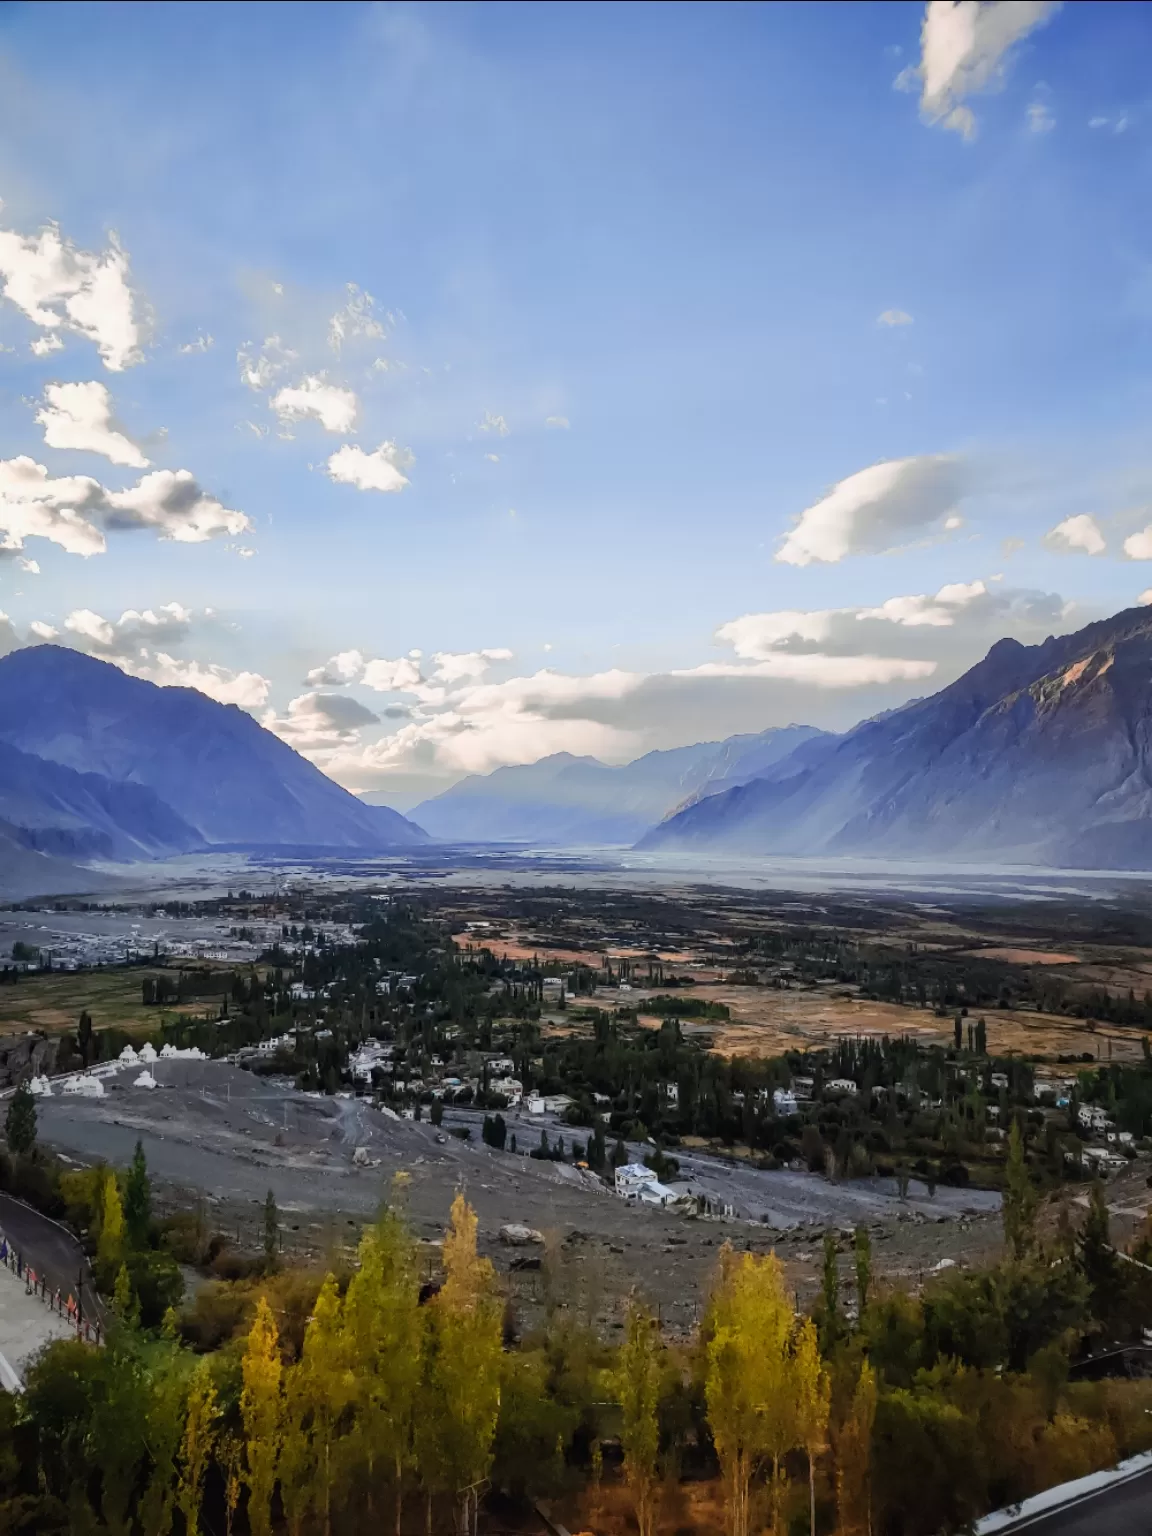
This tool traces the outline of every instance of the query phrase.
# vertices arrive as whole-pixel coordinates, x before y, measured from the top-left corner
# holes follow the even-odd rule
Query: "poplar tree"
[[[309,1502],[319,1517],[324,1536],[330,1536],[332,1503],[335,1480],[334,1452],[339,1418],[349,1395],[341,1325],[341,1301],[336,1278],[330,1272],[325,1278],[306,1329],[301,1359],[294,1371],[291,1396],[303,1414],[302,1420],[294,1415],[293,1432],[304,1435],[306,1460],[310,1473]]]
[[[872,1257],[870,1236],[866,1228],[858,1225],[855,1232],[854,1247],[854,1262],[857,1292],[858,1314],[858,1323],[862,1322],[868,1299],[871,1286],[872,1268]]]
[[[125,1231],[124,1214],[116,1174],[111,1170],[106,1169],[101,1206],[101,1225],[97,1248],[97,1264],[104,1278],[116,1273],[123,1259]]]
[[[499,1409],[502,1368],[502,1310],[495,1289],[495,1277],[491,1262],[477,1255],[477,1217],[459,1192],[451,1208],[451,1227],[442,1244],[446,1280],[430,1308],[422,1400],[417,1425],[417,1441],[422,1475],[429,1493],[438,1488],[459,1498],[458,1525],[462,1532],[475,1532],[478,1509],[478,1491],[489,1470]]]
[[[259,1299],[242,1362],[242,1387],[240,1407],[246,1442],[246,1464],[244,1480],[249,1490],[248,1521],[253,1536],[271,1536],[271,1507],[283,1429],[282,1372],[278,1332],[267,1298],[262,1294]]]
[[[37,1117],[35,1099],[27,1083],[23,1082],[18,1086],[8,1107],[5,1123],[5,1135],[10,1151],[16,1156],[22,1157],[32,1152],[37,1136]]]
[[[358,1268],[349,1284],[343,1307],[344,1345],[355,1364],[354,1395],[355,1419],[347,1444],[353,1460],[365,1469],[371,1514],[377,1462],[383,1462],[393,1486],[395,1533],[399,1536],[405,1476],[412,1461],[415,1401],[420,1382],[422,1339],[428,1310],[420,1306],[415,1245],[403,1217],[387,1209],[361,1239]]]
[[[809,1479],[810,1536],[816,1536],[815,1464],[826,1448],[831,1391],[830,1376],[823,1366],[815,1324],[807,1317],[801,1325],[796,1336],[793,1353],[797,1408],[797,1436],[807,1455]]]
[[[789,1342],[794,1313],[786,1291],[782,1267],[774,1254],[759,1258],[750,1252],[736,1257],[726,1245],[711,1310],[705,1386],[707,1413],[725,1484],[725,1503],[731,1536],[750,1536],[752,1478],[766,1461],[771,1463],[773,1515],[778,1536],[781,1484],[780,1463],[796,1442],[795,1398]]]
[[[1037,1194],[1026,1163],[1023,1138],[1018,1119],[1014,1119],[1009,1135],[1005,1182],[1002,1200],[1002,1217],[1005,1240],[1013,1256],[1022,1258],[1032,1243],[1037,1203]]]
[[[659,1433],[658,1414],[661,1367],[659,1335],[652,1314],[633,1297],[628,1306],[625,1339],[621,1348],[615,1379],[615,1386],[622,1413],[622,1442],[625,1478],[631,1491],[640,1536],[654,1536],[657,1510]]]
[[[871,1442],[877,1402],[877,1384],[873,1367],[866,1360],[861,1368],[848,1416],[841,1427],[836,1440],[837,1462],[836,1479],[837,1505],[840,1536],[871,1536]]]
[[[177,1505],[184,1519],[186,1536],[197,1536],[205,1479],[216,1447],[218,1410],[216,1392],[209,1359],[202,1358],[193,1375],[187,1401],[185,1423],[180,1454]]]
[[[123,1212],[127,1239],[133,1248],[144,1249],[148,1246],[149,1230],[151,1219],[151,1190],[142,1143],[139,1139],[135,1147],[133,1159],[126,1178]]]

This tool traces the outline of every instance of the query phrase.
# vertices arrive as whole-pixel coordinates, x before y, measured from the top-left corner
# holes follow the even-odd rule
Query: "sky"
[[[621,763],[648,751],[797,721],[836,729],[949,683],[1005,634],[1030,644],[1152,598],[1152,104],[1147,83],[1152,7],[1143,3],[806,4],[0,5],[0,651],[47,642],[74,646],[163,685],[190,685],[249,712],[345,785],[405,809],[466,775],[567,750]]]

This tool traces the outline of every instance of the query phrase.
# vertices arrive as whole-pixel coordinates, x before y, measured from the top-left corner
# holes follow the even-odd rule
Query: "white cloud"
[[[1101,116],[1095,116],[1089,120],[1088,126],[1094,130],[1108,128],[1114,134],[1118,135],[1124,133],[1130,125],[1130,117],[1126,114],[1121,114],[1117,117]]]
[[[510,429],[503,415],[497,415],[487,410],[482,420],[479,424],[479,431],[486,433],[494,433],[500,437],[507,437],[510,433]]]
[[[349,696],[311,692],[290,700],[285,716],[279,716],[272,710],[263,718],[262,724],[298,750],[316,750],[358,740],[361,731],[365,726],[378,723],[379,716]]]
[[[422,685],[423,679],[418,658],[405,657],[397,660],[373,659],[365,662],[360,679],[364,686],[379,692],[410,691]]]
[[[951,512],[962,493],[963,478],[959,459],[949,455],[935,455],[881,462],[838,482],[826,496],[803,512],[776,555],[777,561],[803,567],[815,561],[833,563],[853,554],[885,551],[897,546],[904,537],[940,521]]]
[[[136,486],[114,493],[89,476],[51,477],[47,469],[25,455],[9,460],[0,460],[0,551],[21,551],[28,537],[46,538],[71,553],[86,556],[102,553],[107,548],[103,530],[152,526],[163,538],[183,542],[201,542],[225,534],[236,536],[252,527],[245,514],[229,510],[202,489],[190,471],[156,471],[143,477]]]
[[[178,348],[179,352],[186,355],[208,352],[214,345],[213,335],[200,332],[193,341],[183,344]]]
[[[224,535],[234,537],[251,529],[251,521],[245,514],[227,509],[215,498],[204,491],[190,471],[160,470],[144,476],[135,487],[123,492],[104,493],[107,507],[104,513],[105,525],[110,528],[151,527],[157,529],[162,538],[185,543],[200,543]]]
[[[1152,587],[1139,594],[1136,602],[1140,605],[1152,605]]]
[[[399,448],[395,442],[387,441],[370,453],[357,446],[345,444],[329,457],[326,471],[333,481],[352,485],[361,490],[373,490],[386,493],[402,491],[410,482],[402,471],[414,464],[414,456],[407,450]]]
[[[18,557],[17,564],[20,569],[28,574],[37,575],[41,574],[39,564],[36,560],[24,557]]]
[[[350,649],[334,656],[321,666],[308,672],[306,680],[311,687],[332,686],[340,686],[358,680],[363,674],[366,659],[359,650]]]
[[[566,430],[570,428],[570,423],[568,418],[562,415],[552,415],[545,419],[545,428]]]
[[[1037,100],[1030,103],[1026,110],[1026,115],[1029,131],[1035,134],[1041,134],[1051,131],[1056,126],[1056,119],[1050,108],[1045,102]]]
[[[500,463],[500,456],[495,453],[486,453],[484,456],[486,461],[494,463]]]
[[[1131,535],[1124,540],[1123,547],[1124,553],[1129,559],[1138,560],[1152,559],[1152,523],[1140,531]]]
[[[108,458],[112,463],[145,469],[149,463],[138,446],[114,424],[111,394],[106,386],[98,381],[80,383],[48,384],[44,391],[44,404],[36,413],[36,421],[43,426],[45,444],[58,449],[92,452]]]
[[[1045,542],[1054,548],[1069,552],[1082,552],[1091,556],[1102,554],[1106,551],[1106,540],[1095,518],[1089,514],[1079,514],[1068,517],[1051,529],[1045,536]]]
[[[913,89],[919,83],[921,114],[926,123],[939,124],[972,140],[976,131],[975,116],[963,103],[966,98],[1001,83],[1013,47],[1060,8],[1053,0],[928,0],[921,28],[921,57],[919,65],[903,71],[896,82],[900,88]]]
[[[61,236],[58,226],[51,224],[29,238],[10,230],[0,229],[0,293],[48,336],[40,338],[41,352],[62,342],[62,332],[75,333],[94,342],[107,369],[117,372],[142,361],[142,332],[130,283],[128,258],[113,234],[104,253],[85,252]]]
[[[57,333],[50,333],[47,335],[35,338],[29,343],[29,349],[32,355],[38,357],[45,357],[64,348],[64,341]]]
[[[175,601],[155,609],[125,610],[117,621],[111,621],[88,609],[75,610],[68,615],[64,623],[65,629],[86,643],[87,648],[112,655],[127,656],[140,651],[142,647],[177,644],[187,639],[197,618],[193,612]]]
[[[56,639],[59,633],[57,628],[45,622],[37,620],[32,622],[29,627],[32,635],[42,642],[50,642]]]
[[[277,334],[267,337],[259,349],[252,350],[252,343],[245,343],[237,352],[241,381],[253,391],[264,391],[296,360],[296,352],[285,347]]]
[[[435,666],[432,676],[432,681],[450,685],[463,680],[482,676],[493,663],[511,660],[514,653],[504,647],[463,653],[435,652],[432,657]]]
[[[177,686],[195,689],[222,704],[232,704],[249,711],[262,707],[266,703],[271,686],[268,679],[255,672],[245,671],[236,672],[220,665],[176,658],[159,651],[149,662],[135,664],[128,668],[122,661],[118,663],[138,676],[162,686]]]
[[[976,580],[967,584],[960,583],[944,585],[933,597],[922,594],[890,598],[877,607],[861,609],[856,614],[857,620],[878,619],[910,627],[924,626],[949,627],[955,623],[959,612],[988,594],[984,581]]]
[[[876,324],[880,326],[890,328],[907,326],[913,324],[913,317],[905,311],[898,309],[887,309],[877,317]]]
[[[381,340],[386,334],[385,324],[373,314],[375,301],[371,294],[363,291],[353,282],[345,286],[349,296],[345,305],[330,317],[327,342],[338,355],[347,341],[359,337]],[[387,319],[391,325],[393,318],[390,314]]]
[[[328,431],[343,434],[354,431],[358,412],[358,398],[352,390],[328,383],[322,375],[307,375],[299,385],[281,388],[271,401],[272,410],[285,422],[313,417]]]

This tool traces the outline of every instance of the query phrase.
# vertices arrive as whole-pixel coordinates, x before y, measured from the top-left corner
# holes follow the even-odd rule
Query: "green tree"
[[[78,1023],[77,1037],[79,1051],[85,1066],[90,1065],[95,1056],[93,1024],[90,1014],[86,1010],[81,1012]]]
[[[279,1213],[273,1191],[270,1187],[267,1192],[263,1210],[263,1244],[264,1266],[266,1273],[274,1270],[278,1262],[279,1244]]]
[[[1002,1200],[1002,1218],[1005,1240],[1011,1253],[1018,1258],[1023,1257],[1033,1243],[1037,1202],[1037,1194],[1028,1169],[1019,1119],[1015,1119],[1012,1125],[1009,1136],[1004,1190]]]
[[[877,1399],[876,1376],[870,1363],[866,1359],[862,1364],[849,1411],[836,1437],[836,1496],[840,1536],[871,1536],[871,1446]]]
[[[148,1248],[151,1219],[151,1189],[142,1142],[137,1140],[132,1161],[126,1178],[123,1209],[126,1237],[130,1246],[138,1250]]]
[[[652,1315],[633,1297],[629,1303],[625,1328],[625,1338],[620,1351],[615,1378],[615,1388],[622,1413],[621,1443],[624,1457],[624,1475],[632,1495],[639,1536],[651,1536],[655,1529],[657,1512],[661,1359],[659,1335]]]
[[[826,1449],[831,1395],[831,1382],[822,1362],[816,1329],[811,1319],[805,1319],[800,1326],[795,1341],[793,1354],[797,1401],[797,1440],[804,1448],[807,1457],[809,1480],[810,1536],[816,1536],[816,1491],[815,1474],[816,1462]]]
[[[843,1321],[840,1314],[838,1252],[837,1237],[832,1231],[826,1231],[823,1246],[822,1281],[819,1309],[820,1323],[820,1342],[825,1353],[830,1353],[843,1334]]]
[[[14,1155],[20,1157],[30,1155],[35,1145],[37,1134],[37,1117],[35,1099],[27,1083],[21,1083],[17,1088],[8,1107],[5,1124],[5,1134],[9,1148]]]
[[[866,1228],[861,1225],[856,1228],[854,1239],[854,1262],[857,1294],[858,1320],[862,1320],[867,1306],[871,1286],[872,1266],[872,1257],[870,1236]]]

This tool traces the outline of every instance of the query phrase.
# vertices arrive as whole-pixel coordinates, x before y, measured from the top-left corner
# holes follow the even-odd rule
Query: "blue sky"
[[[407,803],[463,774],[564,749],[624,760],[644,750],[799,719],[837,727],[947,682],[1005,632],[1030,641],[1133,604],[1152,584],[1152,416],[1147,5],[975,5],[914,5],[0,5],[0,537],[4,646],[55,636],[163,683],[189,682],[250,709],[345,783]]]

